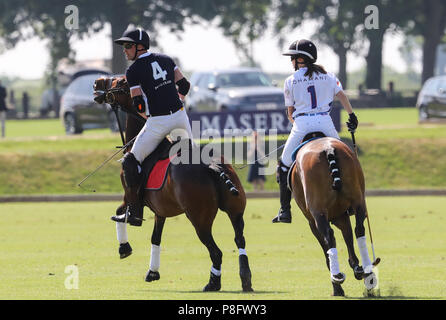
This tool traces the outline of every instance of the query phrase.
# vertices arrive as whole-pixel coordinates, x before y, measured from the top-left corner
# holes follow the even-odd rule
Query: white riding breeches
[[[315,115],[313,116],[304,116],[296,117],[292,128],[289,136],[286,142],[284,149],[282,153],[281,160],[284,165],[288,167],[292,166],[292,153],[302,141],[302,140],[308,133],[315,132],[319,131],[323,133],[328,137],[340,139],[332,120],[331,115]]]
[[[146,157],[154,151],[159,144],[167,135],[171,134],[171,135],[175,141],[177,137],[193,139],[192,132],[188,117],[185,109],[181,109],[173,114],[163,116],[149,117],[137,137],[131,150],[138,162],[142,163]]]

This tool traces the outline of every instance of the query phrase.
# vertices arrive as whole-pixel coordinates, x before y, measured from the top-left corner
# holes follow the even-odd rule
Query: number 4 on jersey
[[[168,71],[163,70],[160,66],[157,61],[153,62],[151,64],[152,67],[154,80],[157,80],[162,78],[164,82],[166,80],[167,72]]]

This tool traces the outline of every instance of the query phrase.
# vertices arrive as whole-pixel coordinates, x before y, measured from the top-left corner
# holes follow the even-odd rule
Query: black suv
[[[114,132],[119,130],[115,114],[109,104],[99,104],[94,101],[94,92],[93,87],[95,80],[102,76],[108,75],[104,73],[99,74],[92,74],[82,75],[74,79],[69,85],[65,91],[61,99],[60,117],[64,125],[67,134],[78,134],[88,129],[109,128]],[[120,123],[125,126],[125,114],[119,110]]]
[[[219,70],[194,73],[191,77],[191,89],[186,101],[186,105],[190,111],[235,111],[256,110],[277,109],[284,106],[284,98],[282,90],[273,85],[269,77],[259,69],[251,68],[237,68],[239,69]]]
[[[418,96],[416,107],[418,108],[419,112],[419,120],[425,120],[429,118],[446,118],[446,76],[437,76],[439,77],[434,77],[427,80],[424,85]]]

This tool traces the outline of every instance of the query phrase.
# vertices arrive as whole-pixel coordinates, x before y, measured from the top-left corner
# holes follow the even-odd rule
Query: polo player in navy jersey
[[[150,52],[150,39],[148,33],[141,29],[135,29],[124,32],[122,37],[114,41],[117,45],[122,45],[127,60],[135,62],[126,70],[126,78],[130,88],[130,92],[133,102],[133,108],[142,116],[147,119],[145,124],[138,135],[130,152],[125,155],[122,164],[125,182],[130,191],[130,196],[128,200],[127,213],[113,216],[112,220],[118,222],[127,222],[134,226],[141,226],[143,219],[143,207],[138,198],[138,191],[141,181],[141,165],[145,158],[152,153],[164,138],[175,129],[180,129],[181,137],[192,139],[192,132],[189,120],[183,105],[184,96],[189,92],[190,84],[173,60],[168,56],[163,54]]]

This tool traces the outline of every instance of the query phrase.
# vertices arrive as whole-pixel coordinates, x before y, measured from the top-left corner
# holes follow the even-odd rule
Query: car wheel
[[[419,120],[427,120],[429,117],[428,110],[427,112],[427,107],[423,105],[419,107]]]
[[[78,134],[82,133],[83,130],[82,129],[78,124],[76,119],[73,113],[69,113],[65,115],[64,120],[65,131],[67,135]]]

